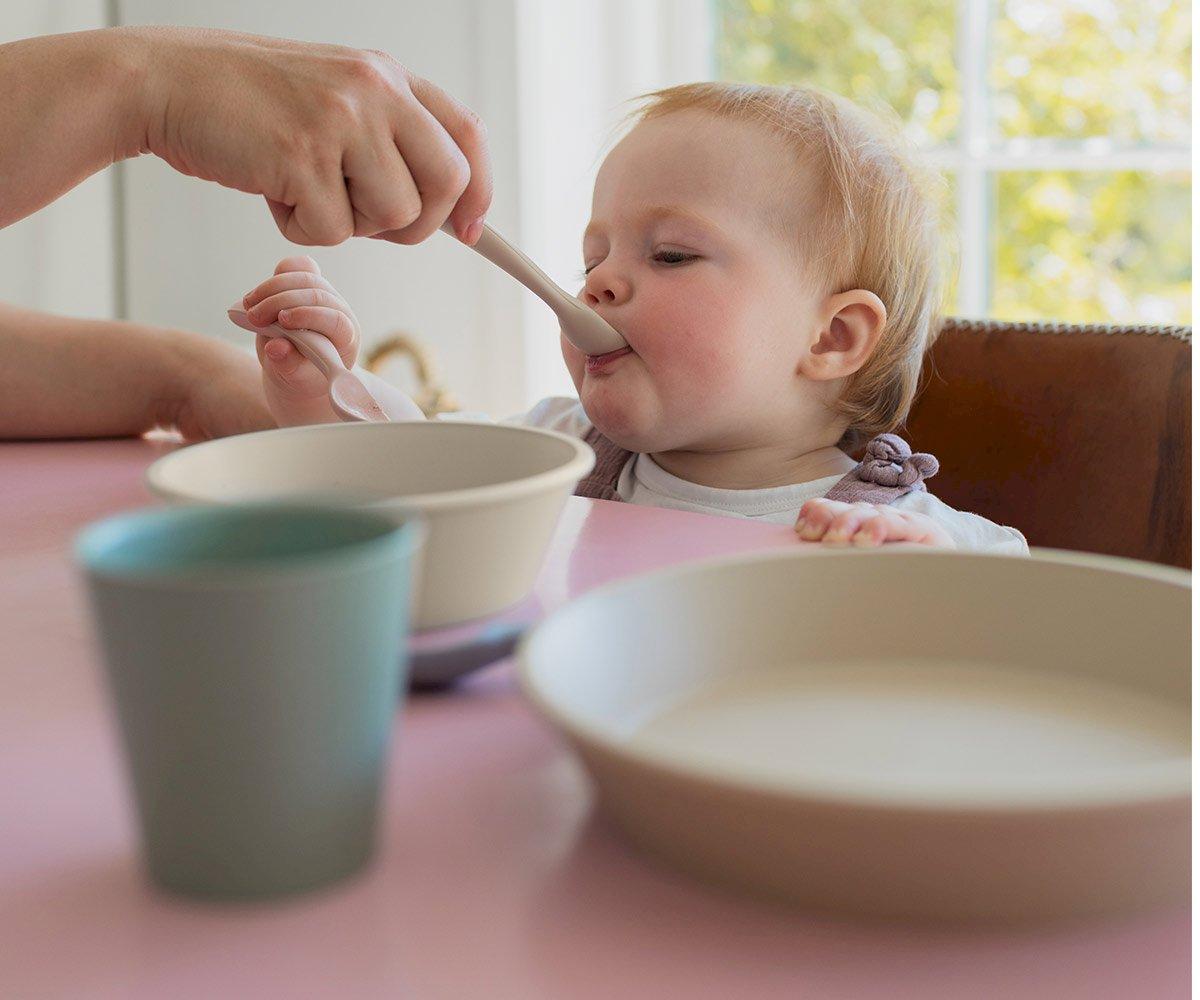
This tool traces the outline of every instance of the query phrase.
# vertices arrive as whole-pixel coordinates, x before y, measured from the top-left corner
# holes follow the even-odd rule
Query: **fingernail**
[[[484,218],[481,216],[468,225],[463,234],[463,240],[468,244],[473,245],[479,238],[482,232],[484,224]]]
[[[264,347],[264,351],[272,360],[281,361],[288,354],[287,341],[282,338],[271,338]]]

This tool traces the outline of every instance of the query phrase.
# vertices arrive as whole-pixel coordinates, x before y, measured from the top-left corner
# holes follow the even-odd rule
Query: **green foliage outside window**
[[[993,55],[989,65],[995,129],[1001,139],[1044,138],[1075,139],[1106,138],[1123,147],[1157,141],[1190,144],[1190,4],[1169,0],[1006,0],[993,24]]]
[[[987,314],[1001,318],[1104,322],[1190,322],[1190,178],[1187,173],[1106,168],[1103,157],[1116,150],[1186,150],[1190,142],[1190,5],[1166,0],[996,0],[987,7],[990,16],[984,129],[992,153],[1080,152],[1097,156],[1095,170],[998,166],[988,177],[988,233],[985,247],[959,247],[961,256],[986,253]],[[957,64],[960,3],[952,0],[716,0],[719,76],[764,83],[814,83],[871,107],[888,106],[902,118],[907,134],[926,151],[955,150],[964,134],[963,75]],[[950,173],[951,190],[960,190],[961,179]]]

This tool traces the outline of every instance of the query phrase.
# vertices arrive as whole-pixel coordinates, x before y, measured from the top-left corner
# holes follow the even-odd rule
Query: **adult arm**
[[[197,440],[274,427],[262,388],[259,364],[252,355],[229,344],[201,334],[121,322],[71,319],[0,304],[0,439],[136,436],[157,427],[178,429],[187,439]]]
[[[492,178],[484,128],[477,117],[430,82],[417,77],[384,53],[205,29],[147,27],[110,29],[32,38],[0,46],[0,227],[28,215],[111,163],[148,151],[184,173],[264,197],[281,232],[294,243],[331,246],[357,234],[416,244],[448,220],[460,238],[474,243],[491,199]]]

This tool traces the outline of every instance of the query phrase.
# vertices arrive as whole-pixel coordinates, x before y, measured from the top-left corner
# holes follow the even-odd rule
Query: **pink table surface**
[[[398,716],[379,857],[367,873],[337,887],[281,905],[227,907],[179,901],[154,892],[139,873],[132,816],[69,544],[79,526],[102,515],[150,502],[140,475],[165,445],[143,441],[0,444],[0,987],[0,997],[173,998],[209,997],[626,998],[1030,998],[1175,998],[1189,993],[1189,914],[1161,913],[1119,923],[1019,932],[967,932],[859,925],[797,913],[714,891],[642,860],[594,810],[586,777],[559,738],[525,705],[508,663],[489,668],[452,693],[412,698]],[[565,513],[534,597],[546,610],[604,580],[690,558],[795,544],[788,529],[573,498]]]

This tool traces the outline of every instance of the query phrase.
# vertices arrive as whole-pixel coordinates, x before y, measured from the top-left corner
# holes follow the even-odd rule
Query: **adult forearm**
[[[138,435],[157,426],[176,426],[187,396],[190,373],[204,367],[220,370],[216,352],[236,350],[197,334],[157,329],[129,323],[72,319],[0,305],[0,438],[112,437]]]
[[[114,162],[141,152],[147,131],[144,86],[148,48],[144,35],[130,28],[101,30],[32,38],[0,45],[0,184],[0,228],[39,209],[96,172]]]

